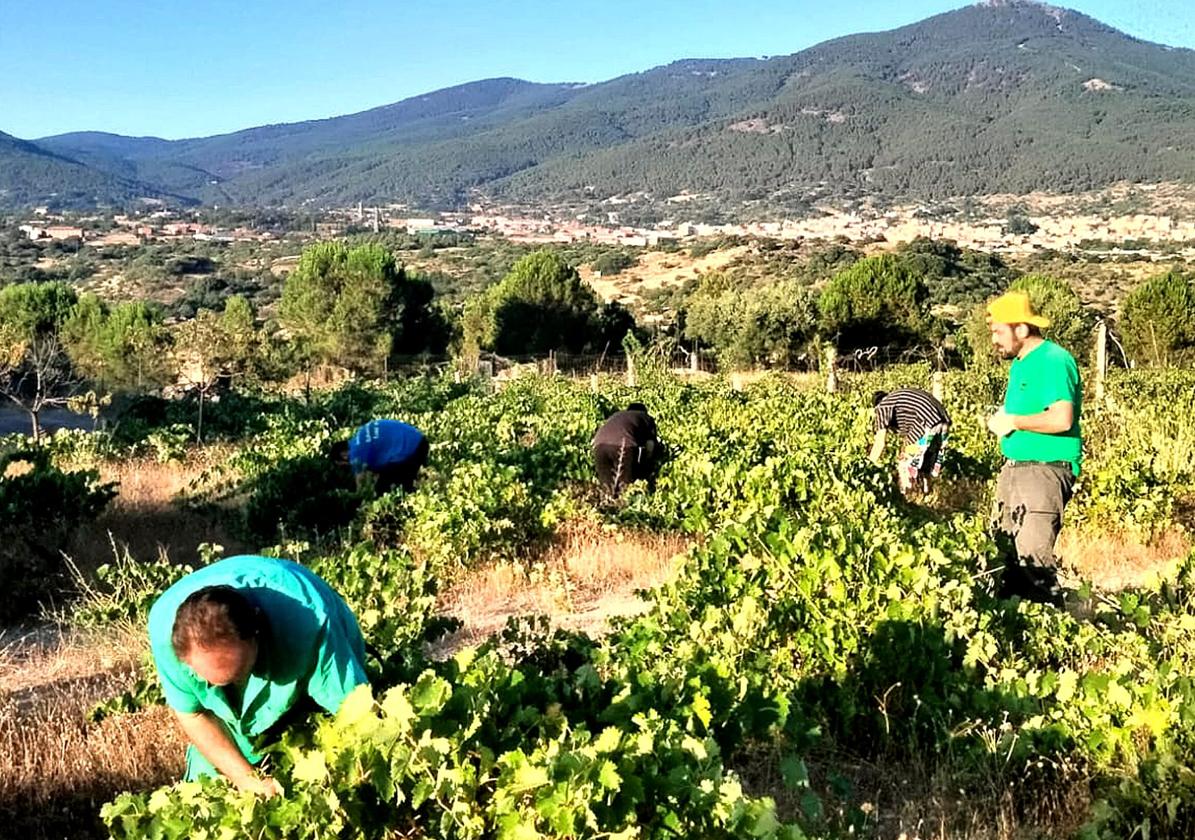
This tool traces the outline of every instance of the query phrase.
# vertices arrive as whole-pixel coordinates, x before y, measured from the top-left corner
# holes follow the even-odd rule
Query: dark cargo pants
[[[1009,553],[1002,587],[1004,595],[1018,595],[1035,600],[1057,602],[1059,598],[1055,544],[1062,525],[1062,514],[1073,493],[1075,478],[1070,464],[1063,462],[1009,462],[1005,463],[999,475],[992,519],[992,531]]]
[[[397,487],[401,487],[405,492],[413,492],[419,473],[428,461],[430,448],[428,440],[425,436],[410,455],[402,461],[386,465],[378,469],[375,476],[375,492],[379,495],[387,493]]]

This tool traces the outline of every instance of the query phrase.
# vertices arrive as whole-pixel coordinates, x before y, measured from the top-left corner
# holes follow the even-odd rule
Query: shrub
[[[1132,291],[1124,300],[1120,321],[1120,329],[1128,352],[1135,361],[1155,366],[1165,366],[1190,359],[1195,352],[1195,282],[1188,276],[1176,271],[1172,271],[1147,280]]]
[[[5,595],[0,601],[0,621],[15,621],[32,614],[39,604],[59,590],[64,582],[65,565],[61,552],[79,526],[96,518],[116,493],[115,484],[100,482],[95,471],[63,472],[52,465],[49,452],[43,449],[27,449],[0,457],[0,589]],[[26,463],[28,470],[10,475],[12,465]]]

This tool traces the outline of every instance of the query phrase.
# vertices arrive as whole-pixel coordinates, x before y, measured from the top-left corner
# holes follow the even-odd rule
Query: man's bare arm
[[[886,429],[879,429],[876,433],[871,451],[868,458],[874,463],[878,463],[882,455],[886,442]]]
[[[221,722],[208,712],[186,713],[176,711],[175,715],[185,736],[214,767],[238,788],[268,795],[281,794],[281,788],[272,778],[259,776],[227,732]]]

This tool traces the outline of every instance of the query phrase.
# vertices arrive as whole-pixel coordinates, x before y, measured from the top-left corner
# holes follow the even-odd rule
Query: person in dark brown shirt
[[[633,481],[642,480],[653,481],[660,448],[656,424],[643,403],[636,402],[610,416],[597,431],[591,443],[599,482],[605,491],[616,497]]]

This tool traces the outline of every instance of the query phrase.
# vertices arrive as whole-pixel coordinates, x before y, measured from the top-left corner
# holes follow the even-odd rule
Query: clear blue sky
[[[542,82],[594,82],[683,58],[786,55],[835,36],[897,27],[966,4],[953,0],[642,0],[609,0],[571,3],[554,0],[214,0],[186,3],[143,0],[59,0],[53,3],[3,0],[0,18],[0,130],[27,139],[80,129],[175,138],[216,134],[247,127],[351,113],[451,85],[490,77],[511,76]],[[1145,40],[1195,48],[1195,19],[1190,0],[1077,0],[1064,4]]]

